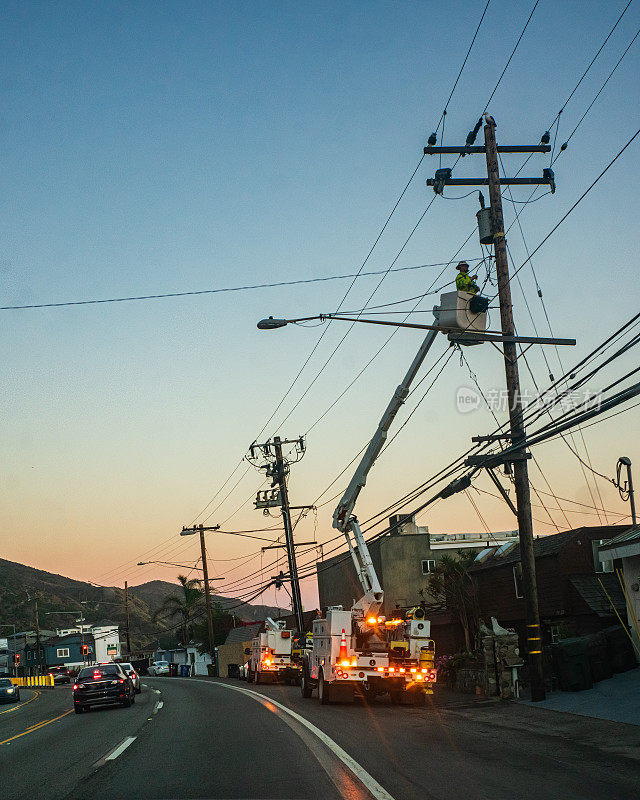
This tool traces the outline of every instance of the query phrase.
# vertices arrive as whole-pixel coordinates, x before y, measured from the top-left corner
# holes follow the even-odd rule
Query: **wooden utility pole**
[[[541,178],[500,178],[498,164],[498,153],[547,153],[552,149],[544,139],[537,145],[498,146],[495,137],[495,121],[489,115],[485,115],[485,146],[472,146],[482,123],[481,119],[463,147],[445,147],[429,146],[424,148],[425,155],[444,153],[463,155],[485,152],[488,177],[468,178],[452,178],[452,168],[439,168],[434,178],[426,180],[436,193],[441,193],[446,185],[489,185],[491,222],[491,231],[485,244],[493,241],[498,283],[502,333],[501,337],[478,334],[475,341],[501,341],[503,348],[510,419],[511,448],[517,448],[516,453],[501,458],[499,453],[490,456],[478,455],[470,456],[465,462],[468,466],[485,467],[518,518],[523,589],[527,630],[527,649],[532,701],[539,701],[545,698],[541,634],[533,546],[533,530],[527,462],[529,455],[525,451],[526,439],[519,379],[516,344],[524,342],[541,344],[572,345],[576,340],[516,336],[513,315],[501,193],[501,185],[549,185],[552,194],[555,190],[555,180],[552,168],[544,168]],[[505,495],[491,469],[505,463],[513,464],[516,504],[516,509]],[[474,437],[473,441],[495,441],[495,436]],[[450,340],[457,341],[450,333]]]
[[[524,596],[526,611],[528,658],[532,701],[539,701],[545,698],[542,645],[533,544],[533,530],[527,458],[524,448],[525,434],[516,345],[514,341],[504,340],[503,348],[510,418],[511,446],[523,446],[514,459],[513,466],[518,522]],[[499,296],[502,334],[506,337],[515,337],[509,270],[501,194],[497,144],[495,134],[495,123],[490,117],[484,127],[486,159],[493,227],[494,248]]]
[[[130,631],[130,619],[129,608],[128,587],[128,583],[129,582],[125,581],[124,586],[124,599],[126,622],[126,637],[127,653],[130,657],[131,652]]]
[[[284,529],[292,596],[293,610],[296,620],[298,632],[300,636],[304,635],[303,609],[302,605],[294,544],[286,479],[286,469],[282,451],[282,441],[279,436],[275,436],[273,441],[276,459],[274,476],[277,480],[279,486],[281,501],[281,507]]]
[[[200,539],[203,574],[205,598],[209,643],[209,651],[212,665],[215,665],[215,652],[214,637],[212,613],[210,591],[205,537],[205,533],[204,529],[200,529]]]

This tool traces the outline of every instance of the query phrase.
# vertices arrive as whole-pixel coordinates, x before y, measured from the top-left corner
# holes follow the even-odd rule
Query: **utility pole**
[[[524,448],[526,438],[520,388],[516,344],[523,337],[516,337],[514,324],[501,193],[501,185],[550,185],[551,192],[555,192],[555,178],[551,168],[545,168],[541,178],[500,178],[497,153],[545,153],[550,151],[547,132],[542,138],[540,145],[498,146],[495,135],[496,122],[486,113],[484,119],[485,146],[472,146],[482,124],[482,117],[467,138],[467,145],[462,147],[425,147],[424,154],[456,153],[462,156],[485,152],[488,178],[451,178],[452,169],[439,168],[434,178],[426,182],[441,194],[445,185],[489,185],[491,230],[488,240],[481,238],[484,243],[493,242],[497,274],[503,349],[510,420],[510,437],[512,446],[522,448],[506,460],[498,457],[473,456],[466,460],[468,465],[491,467],[504,463],[512,463],[515,489],[527,632],[527,650],[532,701],[545,700],[542,645],[533,544],[533,528],[527,460],[529,455]],[[552,343],[551,340],[535,339],[540,344]],[[473,437],[476,441],[492,439],[490,437]],[[571,344],[571,340],[555,341],[559,344]]]
[[[287,554],[293,611],[295,617],[298,634],[302,636],[305,634],[302,605],[293,534],[290,510],[295,509],[302,510],[314,508],[311,506],[290,506],[286,479],[289,472],[289,463],[283,454],[283,445],[294,445],[300,459],[305,453],[304,436],[294,440],[282,439],[277,435],[273,439],[261,444],[253,443],[250,447],[250,462],[263,457],[271,460],[257,468],[266,470],[267,477],[271,477],[273,486],[278,486],[278,490],[270,492],[258,492],[255,504],[256,508],[263,508],[266,515],[270,507],[281,507],[285,537],[285,545]]]
[[[518,521],[524,597],[526,610],[528,657],[532,701],[545,700],[544,674],[542,652],[542,637],[540,625],[533,539],[533,528],[527,458],[524,448],[514,457],[513,469]],[[494,118],[488,118],[484,128],[486,159],[493,227],[494,251],[497,274],[502,332],[505,337],[513,337],[515,332],[501,192]],[[511,441],[513,446],[524,445],[525,431],[519,377],[516,342],[504,340],[503,347],[506,381],[509,405]]]
[[[129,582],[125,581],[124,586],[124,603],[125,607],[126,627],[126,636],[127,654],[131,656],[130,627],[129,601],[128,592],[128,583]]]
[[[619,458],[617,465],[617,475],[615,484],[618,489],[623,500],[629,499],[630,505],[633,528],[637,527],[637,521],[635,503],[633,483],[631,467],[631,461],[628,457],[624,456]],[[627,469],[627,480],[624,486],[621,482],[621,472],[623,465]]]
[[[212,665],[215,665],[215,651],[213,625],[210,591],[208,572],[208,568],[204,529],[200,529],[200,539],[204,586],[206,610],[208,630],[210,656]],[[217,528],[221,527],[218,524]]]
[[[276,459],[274,476],[278,482],[282,504],[281,509],[285,534],[285,539],[291,585],[293,608],[299,635],[304,635],[303,612],[295,552],[286,479],[286,473],[282,450],[282,443],[279,436],[275,436],[273,441]]]

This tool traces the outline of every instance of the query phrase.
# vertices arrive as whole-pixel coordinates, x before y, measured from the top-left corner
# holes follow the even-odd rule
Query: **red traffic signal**
[[[18,652],[14,656],[14,662],[17,666],[18,665],[20,664],[21,656]]]
[[[88,645],[85,644],[81,647],[83,647],[83,655],[87,655],[89,651]]]

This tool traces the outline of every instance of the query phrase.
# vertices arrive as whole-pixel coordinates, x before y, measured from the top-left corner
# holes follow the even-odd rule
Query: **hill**
[[[17,630],[32,630],[35,626],[35,598],[38,602],[39,623],[41,630],[51,630],[72,625],[82,613],[91,624],[116,623],[125,629],[124,590],[118,587],[101,587],[0,558],[0,624],[15,624]],[[168,595],[180,592],[180,586],[166,581],[154,580],[129,588],[130,629],[133,649],[151,647],[159,643],[163,646],[175,646],[174,634],[165,632],[165,625],[155,621],[154,615]],[[268,606],[247,604],[235,598],[212,595],[212,600],[224,608],[229,608],[238,619],[249,622],[279,615],[283,610]],[[69,613],[55,612],[77,612],[77,617]]]

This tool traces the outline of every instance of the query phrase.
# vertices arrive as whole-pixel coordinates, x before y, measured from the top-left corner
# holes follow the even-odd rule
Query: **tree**
[[[471,651],[477,637],[479,623],[479,610],[477,592],[477,588],[469,571],[475,560],[476,552],[467,550],[459,550],[456,557],[445,554],[437,561],[435,568],[429,579],[428,588],[435,601],[445,605],[462,626],[465,637],[465,643],[467,651]]]
[[[202,607],[203,590],[200,585],[200,580],[195,578],[191,579],[179,574],[178,579],[183,592],[167,596],[156,613],[155,617],[162,616],[171,620],[179,618],[180,623],[176,636],[178,642],[186,648],[193,637],[194,623]]]
[[[219,602],[214,602],[212,605],[212,618],[214,638],[213,646],[218,646],[225,643],[229,631],[234,627],[234,618],[231,614],[227,613]],[[209,638],[208,624],[206,618],[197,621],[193,627],[194,640],[198,643],[197,646],[200,653],[211,653],[211,648]]]

